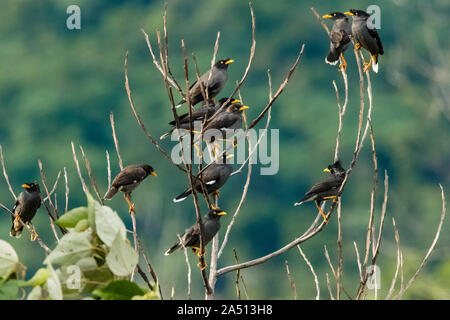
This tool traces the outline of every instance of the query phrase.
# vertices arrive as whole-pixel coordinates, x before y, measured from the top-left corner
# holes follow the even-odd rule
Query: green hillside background
[[[146,30],[156,50],[156,30],[162,30],[164,2],[160,1],[41,1],[5,0],[0,7],[0,139],[11,184],[18,195],[22,183],[40,179],[37,159],[42,160],[48,183],[52,184],[59,170],[67,167],[70,190],[70,208],[85,204],[85,199],[72,157],[70,141],[83,145],[102,193],[107,185],[105,149],[110,152],[113,175],[119,170],[109,120],[109,112],[114,112],[121,153],[125,164],[150,163],[159,176],[148,178],[133,194],[137,210],[138,232],[159,278],[164,295],[169,296],[173,285],[176,298],[186,298],[186,267],[182,251],[165,258],[163,253],[183,230],[196,220],[192,201],[174,204],[171,200],[187,186],[186,176],[169,163],[149,142],[139,127],[130,109],[124,86],[124,56],[129,53],[128,74],[135,104],[150,132],[156,137],[164,133],[172,116],[161,75],[154,66],[141,29]],[[450,198],[450,148],[449,5],[448,1],[398,1],[378,1],[382,15],[380,35],[385,49],[378,74],[371,74],[374,98],[373,122],[379,166],[379,184],[376,207],[376,223],[378,227],[382,201],[384,170],[389,174],[389,199],[383,240],[378,261],[382,278],[381,296],[385,295],[395,270],[396,254],[392,218],[396,218],[405,261],[405,281],[415,272],[433,239],[441,213],[440,182]],[[311,184],[324,177],[322,171],[333,159],[338,120],[336,99],[332,80],[343,90],[343,81],[336,68],[323,63],[329,47],[327,35],[310,10],[313,6],[320,14],[357,8],[366,9],[370,1],[293,1],[254,1],[253,6],[256,18],[256,52],[253,66],[241,91],[245,103],[251,107],[246,113],[252,120],[268,102],[267,72],[270,68],[274,88],[278,87],[294,61],[302,43],[306,46],[300,64],[284,92],[273,106],[271,128],[280,129],[280,171],[274,176],[260,176],[258,164],[254,168],[248,196],[230,236],[229,243],[219,267],[235,263],[232,248],[236,248],[241,262],[273,252],[304,232],[316,216],[314,204],[292,206]],[[232,57],[236,62],[229,67],[229,80],[220,97],[231,93],[247,66],[251,39],[251,19],[247,1],[229,0],[201,1],[168,1],[168,19],[170,62],[175,76],[183,83],[183,59],[179,39],[185,39],[189,56],[194,52],[202,72],[209,68],[217,32],[221,32],[218,58]],[[353,241],[363,250],[367,227],[373,170],[368,139],[342,196],[342,219],[344,260],[343,283],[346,292],[355,295],[359,279]],[[313,299],[315,295],[314,281],[298,250],[294,249],[261,265],[241,272],[251,299],[293,299],[285,268],[287,259],[300,299]],[[428,264],[405,297],[409,299],[450,299],[450,249],[449,222],[447,218],[438,244]],[[336,265],[337,218],[334,214],[325,229],[302,246],[318,274],[322,299],[329,299],[325,274],[332,276],[323,252],[326,245]],[[340,157],[345,167],[349,167],[354,146],[359,108],[359,76],[351,47],[347,52],[349,88],[349,103],[344,123]],[[44,251],[25,234],[20,240],[9,238],[10,216],[0,213],[0,238],[13,244],[30,277],[44,260]],[[233,176],[221,190],[220,205],[230,214],[221,220],[226,227],[239,201],[246,174],[245,170],[241,174]],[[56,246],[46,211],[41,207],[33,221],[42,239],[51,247]],[[234,272],[218,278],[217,298],[235,298]],[[66,7],[75,3],[81,7],[81,30],[67,30]],[[196,259],[191,254],[192,276],[192,297],[202,299],[204,294]],[[107,203],[116,210],[131,230],[127,206],[121,196]],[[1,176],[0,202],[12,208],[14,202]],[[62,178],[57,191],[58,206],[64,207],[64,186]],[[165,140],[162,144],[169,151],[173,143]]]

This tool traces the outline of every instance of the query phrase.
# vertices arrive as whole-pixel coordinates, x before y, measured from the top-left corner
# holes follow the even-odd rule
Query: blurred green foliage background
[[[42,160],[48,184],[52,185],[59,170],[67,167],[70,191],[69,209],[84,204],[85,200],[72,157],[70,141],[83,145],[102,192],[107,188],[105,149],[111,154],[113,175],[119,171],[109,121],[109,112],[114,112],[121,153],[125,164],[148,162],[155,168],[158,178],[149,177],[133,194],[137,210],[138,232],[159,277],[164,295],[169,296],[173,285],[176,298],[186,298],[186,267],[182,251],[165,258],[163,253],[183,230],[196,220],[192,201],[175,204],[170,200],[188,184],[185,175],[169,163],[150,143],[138,126],[130,109],[124,86],[124,54],[129,51],[128,74],[135,104],[150,132],[157,138],[165,132],[171,113],[162,77],[153,65],[141,28],[149,34],[153,47],[157,49],[156,30],[162,30],[164,1],[55,1],[4,0],[0,7],[0,138],[10,179],[16,194],[24,182],[40,178],[37,160]],[[389,203],[379,261],[382,279],[381,297],[386,293],[395,270],[396,254],[392,218],[397,221],[404,258],[406,280],[414,273],[433,238],[441,210],[439,182],[449,192],[450,136],[449,18],[450,8],[448,1],[417,1],[397,0],[377,2],[382,14],[380,35],[386,52],[380,59],[380,73],[372,75],[374,102],[373,122],[379,166],[379,184],[376,207],[376,223],[378,227],[382,201],[384,170],[389,174]],[[343,81],[336,68],[323,63],[329,47],[327,35],[310,10],[313,5],[320,14],[357,8],[364,9],[373,2],[366,1],[255,1],[253,5],[256,17],[256,55],[251,71],[241,91],[245,103],[251,106],[246,115],[252,120],[268,102],[267,72],[270,68],[274,89],[281,83],[302,44],[306,45],[300,65],[282,95],[273,106],[271,128],[280,128],[280,171],[274,176],[260,176],[258,164],[254,168],[248,196],[230,236],[228,247],[219,263],[219,267],[235,263],[232,248],[236,248],[240,261],[256,258],[277,249],[305,231],[317,214],[313,204],[294,208],[293,203],[323,176],[322,169],[332,162],[337,128],[337,106],[332,81],[336,81],[343,97]],[[247,0],[174,1],[168,2],[169,51],[172,70],[183,84],[183,59],[179,39],[185,39],[189,56],[195,52],[201,71],[208,70],[217,33],[221,32],[218,58],[231,57],[237,61],[229,67],[229,80],[221,96],[231,93],[246,68],[251,41],[251,20]],[[353,241],[363,250],[367,227],[373,170],[368,139],[342,198],[344,263],[343,282],[345,290],[353,297],[359,280]],[[251,299],[292,299],[292,294],[285,269],[287,259],[300,299],[315,298],[314,282],[308,267],[295,249],[264,264],[241,272]],[[433,257],[405,298],[450,299],[450,268],[449,223],[447,218]],[[318,272],[322,298],[329,298],[325,274],[332,276],[324,255],[324,244],[337,264],[337,221],[334,215],[325,230],[301,246]],[[341,156],[344,166],[349,166],[354,146],[359,108],[359,78],[352,48],[347,51],[349,86],[349,103],[343,130]],[[20,240],[9,238],[10,218],[4,212],[0,216],[0,237],[13,244],[31,276],[44,259],[44,251],[25,234]],[[220,204],[230,214],[221,220],[226,227],[239,201],[246,175],[245,171],[232,177],[222,189]],[[33,222],[45,242],[52,248],[55,244],[45,209],[41,208]],[[218,279],[216,295],[220,298],[235,298],[234,272]],[[75,3],[81,7],[81,30],[67,30],[66,7]],[[193,274],[192,298],[203,298],[202,284],[195,260],[191,255]],[[109,202],[131,229],[126,203],[120,196]],[[0,202],[13,207],[13,201],[2,176],[0,186]],[[57,191],[58,207],[64,207],[64,186],[62,178]],[[165,140],[162,144],[169,151],[173,143]]]

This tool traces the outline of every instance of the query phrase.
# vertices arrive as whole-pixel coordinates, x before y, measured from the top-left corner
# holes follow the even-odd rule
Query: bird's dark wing
[[[377,45],[379,49],[379,53],[381,56],[384,52],[380,37],[379,36],[377,31],[376,28],[368,28],[369,33],[372,37],[376,39]]]
[[[115,177],[112,183],[112,185],[118,187],[131,184],[142,181],[146,176],[147,174],[145,170],[143,168],[139,167],[126,167]]]
[[[200,229],[198,225],[199,224],[196,224],[194,225],[185,231],[182,238],[184,245],[185,246],[190,246],[194,245],[199,241]]]
[[[334,176],[330,176],[325,180],[321,182],[315,184],[305,195],[317,194],[334,189],[340,187],[342,180],[341,178]]]
[[[239,115],[233,114],[227,112],[223,112],[218,115],[206,126],[205,130],[212,129],[212,128],[216,129],[227,128],[232,126],[235,122],[239,120]]]

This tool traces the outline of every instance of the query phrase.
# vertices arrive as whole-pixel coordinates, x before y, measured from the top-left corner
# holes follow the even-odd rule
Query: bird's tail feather
[[[335,65],[338,63],[340,54],[341,53],[336,50],[330,50],[330,51],[328,55],[325,59],[326,64]]]
[[[188,189],[186,190],[175,198],[174,197],[173,202],[180,202],[186,199],[191,193],[191,189]]]
[[[372,56],[372,68],[375,73],[378,73],[378,56],[377,54]]]
[[[111,186],[111,187],[106,194],[105,193],[104,199],[110,200],[119,190],[115,186]]]
[[[19,238],[21,237],[24,226],[22,225],[18,226],[14,224],[13,225],[11,228],[10,233],[11,238],[12,237]]]
[[[177,243],[167,250],[164,255],[167,255],[165,256],[169,255],[182,246],[181,245],[178,241]]]
[[[183,98],[183,99],[174,107],[178,109],[179,108],[187,101]]]

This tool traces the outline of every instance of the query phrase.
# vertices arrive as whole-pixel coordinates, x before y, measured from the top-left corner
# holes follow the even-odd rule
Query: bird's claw
[[[34,229],[31,233],[30,239],[31,241],[35,241],[38,237],[38,234]]]

